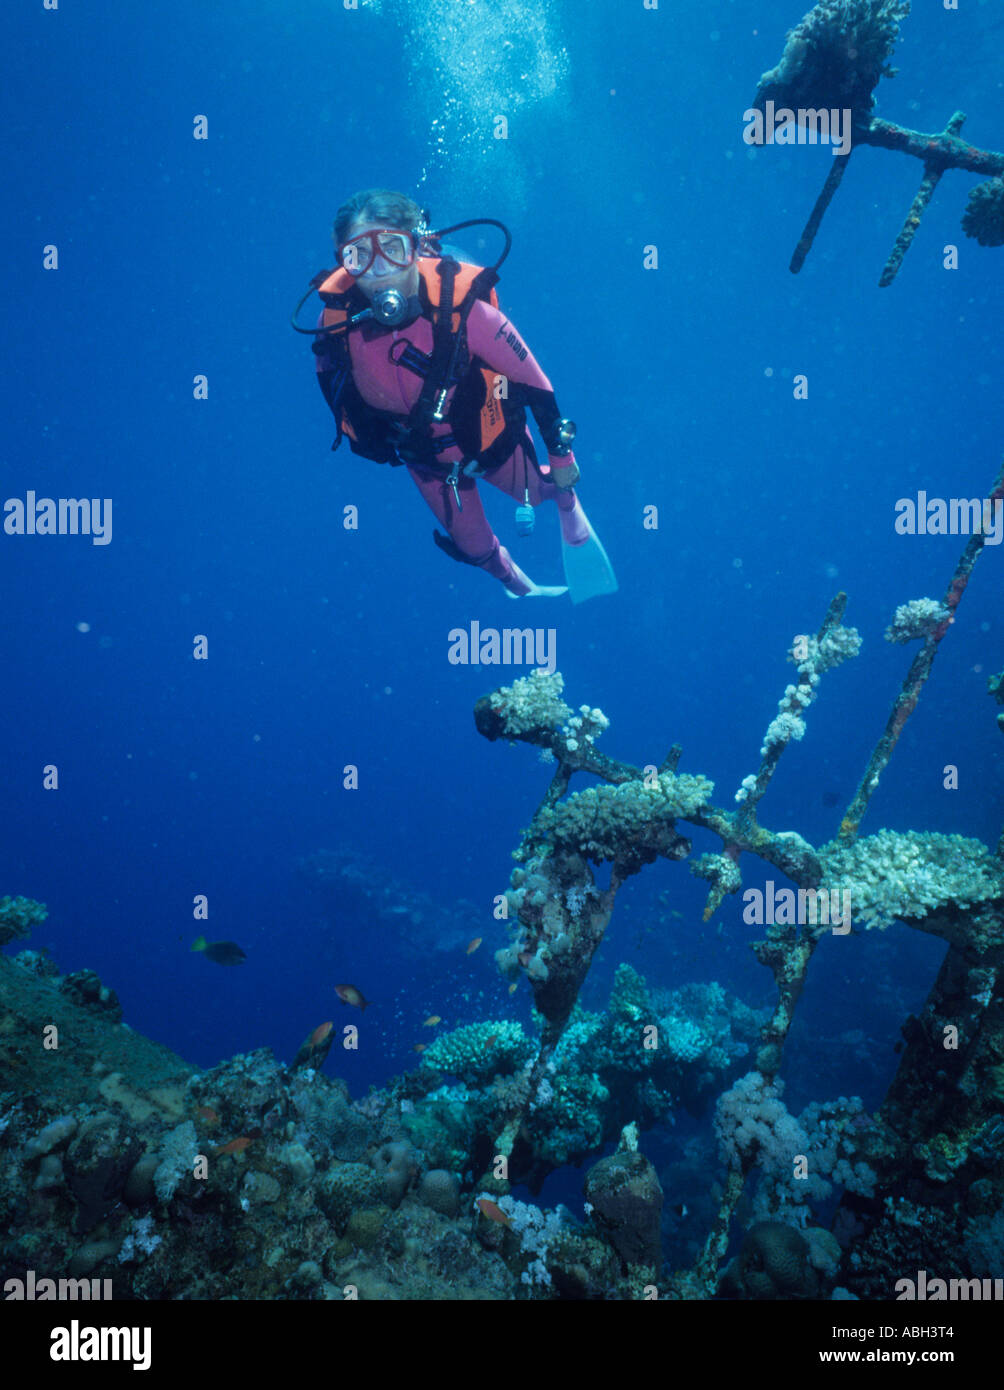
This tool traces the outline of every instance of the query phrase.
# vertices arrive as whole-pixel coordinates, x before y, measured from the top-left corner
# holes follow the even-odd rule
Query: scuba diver
[[[617,579],[573,489],[580,473],[571,448],[576,426],[560,414],[550,382],[509,320],[500,312],[494,286],[512,241],[503,223],[480,218],[433,232],[422,209],[407,195],[375,188],[357,194],[338,210],[333,229],[339,268],[317,274],[293,314],[293,327],[312,336],[319,384],[339,427],[333,449],[347,436],[353,452],[374,461],[404,466],[445,532],[434,530],[434,542],[450,557],[480,568],[500,580],[511,597],[553,597],[569,591],[573,603],[617,589]],[[522,571],[492,531],[476,488],[480,476],[518,502],[515,525],[522,536],[533,531],[535,507],[552,500],[558,508],[566,586],[538,586]],[[447,233],[484,224],[502,229],[506,247],[492,267],[472,265],[439,239]],[[296,320],[302,306],[315,288],[324,304],[315,329],[302,328]],[[524,413],[529,406],[547,450],[547,465],[539,463]]]

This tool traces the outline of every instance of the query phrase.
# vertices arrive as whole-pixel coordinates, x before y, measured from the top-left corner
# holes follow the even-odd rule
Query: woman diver
[[[463,262],[444,250],[439,237],[482,220],[431,232],[424,211],[405,194],[374,188],[357,194],[339,209],[333,229],[339,268],[313,277],[324,305],[315,330],[297,330],[313,334],[319,385],[339,425],[335,449],[346,435],[354,452],[379,462],[404,465],[447,535],[433,531],[437,545],[455,559],[477,566],[499,579],[511,596],[557,596],[569,590],[573,602],[617,589],[612,570],[573,489],[580,475],[571,447],[576,427],[560,415],[551,385],[515,329],[498,308],[493,286],[511,241],[505,228],[506,247],[494,266],[486,269]],[[566,587],[536,586],[515,563],[489,525],[476,487],[480,476],[518,502],[517,528],[522,535],[532,531],[535,506],[553,500],[559,512]],[[547,450],[548,465],[539,464],[524,415],[529,406]]]

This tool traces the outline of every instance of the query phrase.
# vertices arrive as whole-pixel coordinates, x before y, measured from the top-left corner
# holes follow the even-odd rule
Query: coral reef
[[[897,608],[892,622],[885,632],[885,641],[902,644],[914,640],[921,639],[935,631],[938,626],[950,616],[947,609],[935,600],[925,598],[911,601]]]
[[[432,1161],[455,1171],[478,1170],[489,1162],[496,1134],[513,1106],[527,1105],[523,1123],[509,1158],[509,1178],[536,1190],[551,1171],[565,1164],[582,1162],[634,1120],[642,1131],[662,1123],[681,1105],[698,1114],[753,1050],[761,1019],[715,983],[693,984],[651,997],[645,982],[628,964],[618,966],[607,1010],[593,1014],[577,1006],[553,1054],[531,1087],[531,1064],[538,1048],[516,1023],[470,1025],[442,1034],[424,1054],[417,1078],[432,1077],[433,1085],[401,1120],[412,1143]],[[461,1080],[443,1084],[445,1075]]]
[[[756,104],[772,100],[778,106],[795,108],[850,108],[859,121],[874,105],[874,90],[882,76],[895,72],[888,64],[898,40],[900,23],[909,13],[911,0],[820,0],[786,36],[783,56],[777,66],[760,77]]]
[[[116,996],[89,970],[62,977],[42,952],[0,958],[0,1263],[16,1278],[35,1268],[111,1278],[120,1299],[522,1299],[650,1297],[746,1298],[888,1297],[904,1269],[936,1268],[942,1277],[982,1276],[999,1245],[1004,1189],[1004,848],[934,831],[857,834],[875,788],[949,630],[984,542],[971,536],[940,606],[903,606],[922,643],[837,836],[825,846],[759,823],[760,802],[825,674],[859,649],[859,634],[842,624],[846,596],[837,595],[815,635],[796,637],[791,653],[799,679],[785,688],[757,773],[746,778],[732,807],[717,807],[709,778],[679,771],[681,748],[639,768],[602,754],[595,744],[609,723],[598,708],[565,704],[559,678],[538,675],[482,698],[474,715],[484,737],[529,743],[553,758],[553,777],[515,852],[509,896],[511,942],[496,955],[503,974],[530,982],[540,1035],[508,1019],[470,1023],[438,1035],[414,1070],[360,1100],[298,1055],[289,1067],[259,1049],[200,1072],[123,1025]],[[939,937],[948,947],[924,1007],[905,1022],[898,1072],[874,1115],[847,1096],[788,1111],[777,1071],[814,950],[833,927],[825,920],[769,920],[752,954],[772,972],[778,999],[762,1017],[709,980],[653,992],[639,973],[622,962],[603,1012],[586,1010],[578,997],[625,880],[655,861],[691,858],[681,822],[719,842],[689,865],[708,885],[706,914],[743,886],[745,855],[753,855],[806,892],[849,891],[852,922],[881,929],[894,920]],[[708,1150],[697,1144],[674,1163],[681,1186],[706,1181],[692,1267],[668,1274],[663,1259],[664,1187],[638,1136],[687,1112],[702,1116],[716,1095],[721,1184],[708,1181]],[[351,854],[312,860],[308,873],[326,889],[356,883],[356,901],[387,922],[437,912],[400,885],[379,885]],[[589,1160],[584,1219],[524,1202],[510,1190],[520,1182],[535,1196],[556,1168]],[[20,933],[44,908],[6,899],[9,934]],[[470,933],[461,912],[450,923],[452,950]],[[571,778],[583,773],[600,783],[571,793]]]
[[[28,953],[0,960],[0,1050],[8,1087],[0,1096],[0,1265],[7,1277],[26,1278],[29,1268],[110,1279],[116,1299],[476,1299],[634,1296],[635,1285],[605,1231],[505,1196],[510,1228],[491,1227],[472,1207],[478,1158],[472,1118],[482,1104],[485,1142],[505,1103],[496,1088],[519,1079],[515,1068],[530,1046],[515,1024],[499,1057],[500,1073],[481,1079],[482,1091],[456,1090],[454,1149],[442,1163],[443,1103],[428,1066],[354,1105],[342,1083],[313,1070],[282,1066],[266,1049],[238,1056],[202,1073],[118,1023],[96,996],[83,1003],[62,988],[62,979]],[[47,1053],[26,1043],[51,1024],[68,1044]],[[458,1029],[452,1053],[461,1063],[467,1040]]]
[[[850,891],[852,920],[866,927],[886,928],[896,919],[922,920],[948,905],[964,910],[983,903],[1004,902],[1004,865],[979,841],[958,835],[884,830],[846,845],[836,840],[818,851],[824,874],[820,887]]]
[[[48,914],[45,905],[22,896],[15,897],[5,896],[0,901],[0,947],[15,939],[27,937],[33,927],[45,920]]]
[[[456,1216],[460,1208],[460,1181],[456,1174],[442,1169],[430,1169],[423,1176],[418,1188],[418,1198],[427,1206],[443,1215],[451,1217]]]
[[[489,698],[490,708],[498,714],[502,733],[512,736],[531,736],[538,732],[545,733],[565,725],[572,715],[572,711],[561,698],[564,682],[560,673],[548,674],[538,668],[527,677],[518,679],[506,690],[497,692]]]
[[[428,1047],[422,1057],[423,1066],[449,1074],[472,1086],[482,1083],[497,1075],[505,1075],[523,1068],[535,1054],[535,1045],[524,1033],[519,1023],[509,1020],[468,1025],[442,1033]]]
[[[203,1074],[110,1018],[105,1010],[80,1004],[59,989],[58,977],[38,977],[30,961],[0,959],[0,989],[9,1026],[0,1031],[7,1090],[0,1098],[0,1265],[8,1277],[26,1277],[28,1268],[110,1278],[115,1298],[182,1299],[500,1298],[514,1296],[518,1277],[476,1239],[471,1216],[458,1217],[444,1195],[458,1190],[459,1175],[427,1173],[417,1196],[410,1187],[419,1160],[400,1127],[400,1107],[388,1097],[375,1116],[349,1103],[343,1086],[319,1073],[287,1070],[263,1051],[232,1059]],[[66,1043],[48,1054],[22,1043],[53,1022]],[[230,1143],[234,1135],[254,1136],[244,1148]]]
[[[823,1275],[833,1270],[839,1251],[825,1245],[828,1233],[821,1231],[800,1231],[778,1221],[761,1221],[753,1225],[746,1233],[739,1253],[722,1276],[722,1292],[725,1296],[755,1300],[812,1299],[823,1296],[825,1287]]]
[[[719,1097],[714,1124],[725,1162],[732,1168],[742,1170],[758,1167],[753,1213],[756,1220],[782,1220],[791,1226],[806,1226],[812,1214],[811,1203],[823,1202],[831,1196],[835,1185],[848,1192],[872,1197],[877,1176],[860,1155],[858,1144],[861,1135],[862,1107],[859,1099],[840,1097],[837,1102],[813,1103],[797,1118],[790,1114],[782,1098],[784,1087],[781,1081],[768,1082],[760,1072],[751,1072]]]
[[[970,191],[967,207],[963,217],[962,226],[966,234],[984,246],[1004,246],[1004,178],[998,176],[978,185]]]
[[[915,1144],[911,1164],[949,1183],[972,1162],[971,1136],[988,1120],[985,1096],[1000,1089],[1001,1027],[992,1006],[1000,997],[999,966],[1004,950],[1004,864],[980,842],[936,834],[883,832],[859,842],[858,827],[952,623],[984,544],[982,533],[969,537],[942,602],[903,605],[898,626],[921,638],[921,646],[834,842],[818,850],[793,831],[771,832],[758,823],[756,812],[784,749],[802,730],[801,712],[817,695],[820,676],[860,648],[859,634],[841,624],[847,597],[838,594],[814,638],[797,637],[791,652],[800,680],[786,690],[761,752],[760,772],[743,780],[736,812],[715,807],[708,779],[692,777],[677,797],[679,746],[661,764],[638,769],[568,740],[548,702],[517,726],[516,739],[547,749],[557,765],[551,783],[516,852],[510,901],[514,941],[496,957],[504,974],[524,970],[543,1020],[540,1050],[495,1142],[495,1152],[517,1159],[520,1143],[555,1099],[565,1037],[574,1038],[577,996],[625,878],[656,858],[685,859],[691,850],[675,821],[687,821],[720,837],[721,852],[702,855],[691,867],[711,884],[705,917],[741,886],[740,855],[749,851],[785,873],[804,890],[847,888],[852,918],[879,927],[898,917],[948,942],[949,952],[881,1112],[867,1122],[851,1102],[811,1106],[798,1121],[788,1115],[775,1082],[782,1050],[815,948],[825,932],[850,929],[842,914],[837,927],[811,913],[807,923],[774,920],[752,948],[757,959],[774,973],[778,1004],[762,1029],[756,1069],[722,1106],[751,1121],[734,1125],[729,1169],[717,1214],[695,1265],[673,1279],[677,1297],[702,1297],[715,1292],[732,1221],[752,1168],[762,1167],[758,1197],[763,1212],[808,1219],[807,1199],[822,1200],[841,1187],[843,1211],[866,1214],[879,1240],[886,1224],[881,1213],[896,1185],[909,1134],[941,1135],[932,1153]],[[924,1086],[925,1050],[936,1046],[940,1032],[963,1031],[968,1043],[950,1059],[962,1087],[957,1093]],[[509,700],[524,698],[510,686],[477,702],[475,724],[489,740],[504,735]],[[625,980],[627,1010],[646,1037],[658,1037],[658,1025]],[[690,1017],[678,1026],[676,1060],[699,1057],[701,1044]],[[606,783],[591,796],[567,792],[572,776],[584,771]],[[802,1190],[777,1183],[788,1159],[806,1164]],[[844,1270],[851,1293],[874,1287],[884,1267],[869,1286],[859,1270]],[[588,863],[610,863],[609,886],[599,889]],[[1004,493],[1004,473],[998,473],[988,501]],[[941,1216],[941,1226],[958,1238],[958,1225]],[[910,1105],[924,1111],[926,1124],[918,1124]],[[868,1131],[860,1137],[850,1132],[857,1122]]]

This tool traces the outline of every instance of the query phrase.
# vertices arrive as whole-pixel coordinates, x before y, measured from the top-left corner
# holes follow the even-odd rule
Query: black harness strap
[[[439,302],[434,311],[432,353],[427,356],[408,340],[388,348],[390,360],[423,378],[421,391],[403,429],[400,422],[391,427],[383,413],[368,405],[360,395],[352,379],[346,331],[318,334],[311,345],[321,364],[320,386],[336,419],[338,431],[333,450],[342,442],[342,412],[361,436],[352,442],[353,451],[382,462],[412,462],[433,470],[438,468],[435,455],[456,443],[457,425],[449,436],[436,436],[434,450],[429,428],[432,421],[442,422],[447,394],[466,372],[467,358],[460,360],[466,340],[465,327],[471,308],[479,298],[488,301],[499,276],[493,268],[481,268],[458,306],[454,305],[456,277],[460,267],[455,259],[443,256],[435,268],[440,277]],[[522,431],[508,425],[482,458],[482,467],[489,469],[507,457]],[[320,294],[326,306],[352,313],[357,307],[353,290],[346,292]],[[413,436],[409,443],[414,460],[403,449],[399,455],[392,438],[407,431]],[[480,453],[473,437],[465,444],[461,468]],[[328,272],[321,272],[313,278],[318,290]],[[454,311],[459,316],[456,332],[451,328]],[[424,288],[419,291],[428,304]]]
[[[392,345],[388,352],[388,359],[396,366],[403,367],[418,376],[424,379],[428,376],[431,369],[432,359],[413,344],[410,340],[404,339]]]
[[[434,418],[442,418],[439,410],[449,387],[454,384],[458,376],[457,369],[459,355],[464,339],[464,329],[473,304],[480,298],[488,299],[492,289],[498,281],[498,274],[490,268],[484,268],[478,272],[472,281],[467,294],[458,309],[459,321],[456,333],[452,335],[452,345],[448,364],[445,375],[440,383],[439,404]]]
[[[453,353],[455,335],[451,332],[455,280],[459,264],[451,256],[441,259],[437,267],[441,282],[439,301],[433,328],[433,349],[430,365],[420,394],[409,416],[409,424],[423,434],[434,416],[441,393],[440,381],[445,381]],[[463,325],[463,315],[457,332]]]

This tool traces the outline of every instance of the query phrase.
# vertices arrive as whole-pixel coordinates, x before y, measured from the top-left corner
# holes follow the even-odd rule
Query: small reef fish
[[[466,948],[466,954],[469,955],[476,951],[482,943],[483,937],[475,937],[470,942]]]
[[[417,1043],[413,1045],[413,1050],[417,1053],[421,1053],[425,1051],[427,1045],[423,1043]]]
[[[487,1198],[479,1198],[475,1204],[485,1218],[511,1229],[512,1224],[511,1220],[494,1201]]]
[[[251,1144],[252,1138],[248,1136],[241,1136],[224,1145],[217,1147],[214,1152],[216,1156],[241,1153]]]
[[[490,1047],[494,1046],[498,1038],[498,1034],[493,1034],[488,1037],[485,1041],[485,1046],[490,1048]]]
[[[241,1153],[255,1140],[262,1138],[263,1132],[262,1127],[253,1127],[244,1134],[224,1145],[218,1147],[213,1151],[215,1156]]]
[[[334,1039],[334,1024],[330,1020],[316,1027],[300,1047],[293,1064],[293,1070],[303,1067],[309,1067],[317,1071],[323,1065]]]
[[[335,984],[335,992],[342,1003],[354,1006],[363,1011],[368,1007],[369,1003],[358,988],[350,984]]]
[[[213,1125],[219,1122],[219,1118],[216,1112],[210,1107],[201,1105],[196,1108],[196,1114],[209,1125]]]
[[[510,995],[514,994],[518,986],[519,981],[514,981],[509,985],[508,990]]]
[[[429,1027],[439,1025],[442,1021],[441,1016],[433,1014],[426,1018],[422,1026]]]
[[[233,966],[243,963],[247,958],[245,951],[236,943],[229,941],[208,942],[204,936],[198,936],[191,947],[191,951],[201,953],[208,959],[222,966]]]

